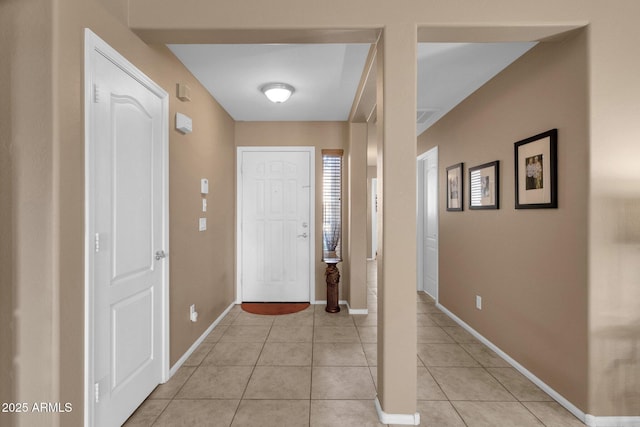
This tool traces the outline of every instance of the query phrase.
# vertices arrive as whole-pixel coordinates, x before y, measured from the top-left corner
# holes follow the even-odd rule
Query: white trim
[[[368,308],[362,309],[352,309],[349,304],[348,301],[345,301],[350,315],[368,315]]]
[[[95,226],[91,210],[95,203],[94,195],[89,184],[93,180],[91,161],[94,155],[92,140],[91,114],[92,110],[93,77],[92,58],[94,54],[102,55],[157,96],[161,101],[162,154],[163,158],[162,171],[164,178],[162,183],[163,203],[162,248],[169,255],[169,187],[168,142],[169,112],[168,93],[88,28],[84,29],[84,149],[85,153],[84,166],[85,197],[84,212],[84,343],[84,426],[94,426],[94,401],[93,397],[94,371],[93,311],[94,299],[93,284],[94,266],[90,255],[93,251],[93,234]],[[162,307],[162,354],[160,355],[162,368],[161,379],[165,383],[169,377],[169,341],[170,337],[169,320],[169,262],[166,258],[162,265],[161,303]]]
[[[192,345],[175,364],[171,367],[170,372],[170,377],[172,377],[184,363],[192,354],[205,339],[214,329],[236,304],[232,302],[221,314],[204,332]]]
[[[599,417],[587,414],[586,417],[585,422],[588,426],[593,427],[636,427],[640,426],[640,417],[636,416],[630,417],[626,416],[616,417],[615,416]]]
[[[310,304],[319,305],[325,305],[327,304],[327,300],[316,300]],[[345,300],[339,300],[338,304],[341,305],[348,305],[348,302]]]
[[[587,414],[582,411],[544,382],[491,342],[439,303],[435,305],[457,323],[517,370],[580,420],[590,427],[636,427],[640,426],[640,417],[636,416],[613,416],[599,417]]]
[[[315,147],[311,146],[297,146],[287,147],[271,146],[267,147],[245,146],[237,147],[236,154],[236,250],[236,304],[240,304],[243,302],[242,295],[242,276],[241,272],[242,238],[241,232],[242,220],[242,154],[245,152],[284,152],[301,151],[310,153],[309,173],[310,181],[309,180],[310,188],[309,201],[310,205],[309,232],[309,242],[310,246],[309,261],[309,296],[311,305],[315,303],[315,225],[315,213],[316,203],[315,196],[316,182],[315,165],[316,161],[315,154]]]
[[[494,344],[471,327],[439,303],[436,306],[467,331],[497,354],[503,359],[545,392],[571,413],[582,421],[585,422],[585,413],[583,412],[561,395],[541,380]]]
[[[381,423],[383,424],[408,425],[420,425],[420,415],[417,411],[415,414],[389,414],[383,411],[380,402],[377,396],[375,400],[375,405],[378,416]]]

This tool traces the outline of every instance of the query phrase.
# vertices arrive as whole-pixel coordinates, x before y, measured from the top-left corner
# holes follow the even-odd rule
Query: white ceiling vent
[[[435,109],[418,109],[417,112],[416,122],[419,124],[423,124],[432,116],[439,110]]]

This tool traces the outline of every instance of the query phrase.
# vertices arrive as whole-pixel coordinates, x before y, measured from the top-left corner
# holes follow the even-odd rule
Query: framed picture
[[[470,194],[469,209],[475,210],[486,209],[499,209],[499,161],[492,162],[469,168],[469,176]]]
[[[446,190],[447,198],[446,211],[463,211],[463,195],[464,191],[463,180],[463,163],[459,163],[446,168],[447,180],[447,188]]]
[[[553,208],[557,208],[557,128],[514,143],[515,167],[515,209]]]

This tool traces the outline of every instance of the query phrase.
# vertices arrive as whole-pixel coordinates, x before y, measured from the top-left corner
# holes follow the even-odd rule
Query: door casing
[[[162,166],[162,226],[162,246],[165,252],[169,254],[169,239],[168,148],[168,94],[159,86],[93,32],[86,27],[84,39],[84,81],[85,165],[85,210],[84,263],[85,267],[84,330],[84,426],[94,426],[95,385],[94,370],[94,337],[92,332],[94,328],[94,273],[92,257],[95,243],[93,216],[93,209],[95,205],[95,196],[88,184],[93,181],[94,172],[91,166],[95,155],[93,145],[93,130],[91,120],[91,105],[94,92],[91,59],[93,55],[102,55],[139,82],[162,100],[161,127],[163,131],[161,136]],[[169,378],[169,263],[166,259],[160,267],[162,271],[161,296],[162,316],[161,324],[162,348],[160,356],[162,368],[161,382],[166,382]]]
[[[309,199],[310,203],[309,232],[310,249],[309,264],[309,287],[310,303],[315,304],[315,195],[316,180],[315,173],[315,147],[305,146],[289,146],[285,147],[269,146],[244,146],[242,147],[237,147],[236,158],[236,241],[236,304],[242,304],[242,203],[243,196],[242,191],[242,154],[245,152],[280,152],[303,151],[308,152],[311,160],[309,165],[310,187]]]

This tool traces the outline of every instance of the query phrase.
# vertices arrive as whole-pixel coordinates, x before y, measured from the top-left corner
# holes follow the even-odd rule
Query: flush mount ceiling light
[[[270,83],[263,86],[261,90],[270,101],[274,103],[282,103],[288,100],[291,95],[295,90],[293,86],[283,83]]]

